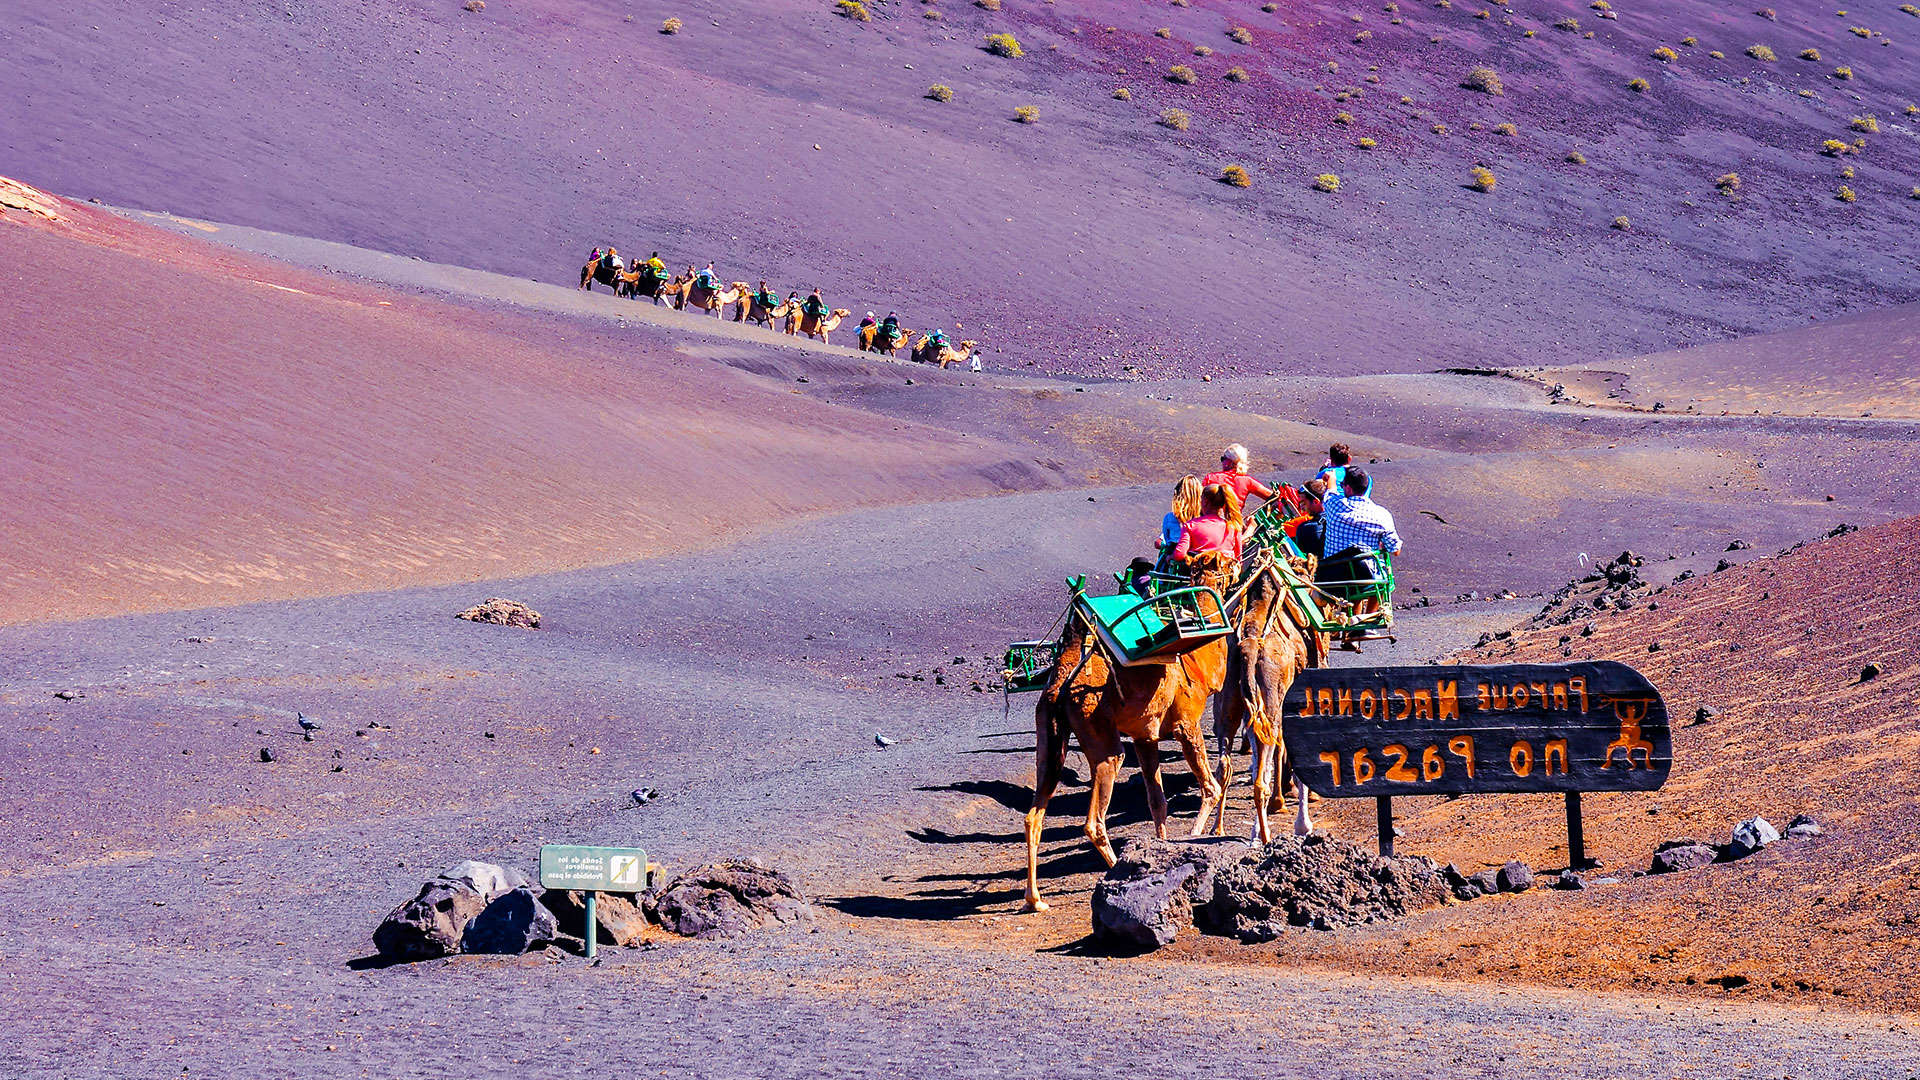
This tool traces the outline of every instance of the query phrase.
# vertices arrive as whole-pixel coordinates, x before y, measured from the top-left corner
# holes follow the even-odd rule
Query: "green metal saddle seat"
[[[1163,590],[1148,598],[1127,591],[1111,596],[1090,596],[1076,585],[1073,603],[1106,650],[1122,667],[1169,662],[1172,658],[1226,636],[1232,631],[1221,595],[1210,587],[1191,587]]]

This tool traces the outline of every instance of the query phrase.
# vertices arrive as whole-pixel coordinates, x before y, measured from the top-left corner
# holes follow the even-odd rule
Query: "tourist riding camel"
[[[590,291],[592,284],[596,282],[607,286],[611,290],[618,291],[618,275],[624,268],[616,249],[610,246],[603,252],[597,247],[581,270],[579,289]]]
[[[1372,502],[1368,494],[1372,478],[1360,467],[1347,466],[1340,486],[1329,488],[1324,499],[1321,520],[1325,556],[1321,559],[1314,579],[1337,594],[1364,588],[1364,584],[1380,580],[1377,554],[1398,555],[1404,548],[1389,510]],[[1370,596],[1357,597],[1354,612],[1364,616],[1378,609],[1378,600]],[[1359,651],[1353,641],[1345,641],[1341,647],[1349,651]]]
[[[1351,463],[1351,449],[1344,443],[1335,443],[1329,449],[1325,463],[1315,477],[1333,486],[1341,485],[1348,467]],[[1371,495],[1370,487],[1367,494]]]
[[[1201,496],[1203,488],[1198,477],[1190,474],[1177,482],[1169,513],[1164,516],[1157,543],[1158,553],[1157,570],[1166,571],[1172,562],[1172,553],[1182,537],[1186,523],[1201,515]]]
[[[1238,562],[1242,554],[1243,526],[1237,499],[1230,487],[1213,483],[1202,488],[1199,515],[1185,522],[1179,538],[1170,554],[1170,560],[1176,564],[1203,553],[1221,552]]]
[[[816,287],[800,305],[801,317],[798,332],[809,337],[816,337],[824,344],[829,344],[828,334],[850,313],[847,309],[829,309],[821,296],[820,290]]]
[[[1223,485],[1232,489],[1241,507],[1249,507],[1251,498],[1256,495],[1264,499],[1274,499],[1276,492],[1248,472],[1249,452],[1242,444],[1234,443],[1224,449],[1221,456],[1221,469],[1202,477],[1203,486]]]

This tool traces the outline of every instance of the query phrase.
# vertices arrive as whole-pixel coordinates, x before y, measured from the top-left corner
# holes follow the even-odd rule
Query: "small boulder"
[[[773,925],[812,920],[812,907],[787,876],[754,860],[730,860],[695,868],[674,878],[658,895],[649,895],[642,904],[647,916],[672,933],[702,939],[731,938]]]
[[[1728,853],[1731,858],[1741,858],[1754,853],[1780,839],[1780,832],[1763,817],[1754,817],[1741,822],[1732,830]]]
[[[1876,663],[1867,663],[1860,672],[1860,682],[1870,681],[1878,677],[1882,671],[1881,667]]]
[[[1440,873],[1444,882],[1457,900],[1470,901],[1483,895],[1482,890],[1469,877],[1465,875],[1453,864],[1449,863],[1442,867]]]
[[[1556,877],[1553,888],[1570,891],[1583,890],[1588,887],[1586,882],[1578,873],[1571,869],[1565,869]]]
[[[466,925],[461,945],[463,952],[518,955],[554,942],[558,934],[557,920],[552,912],[540,903],[531,887],[523,885],[506,892],[495,899]]]
[[[468,925],[502,894],[528,884],[526,877],[517,871],[487,863],[471,860],[456,864],[423,885],[415,897],[393,910],[374,933],[374,944],[380,955],[399,960],[421,960],[445,956],[461,951]]]
[[[1789,821],[1785,834],[1788,838],[1797,839],[1803,839],[1821,835],[1824,830],[1812,816],[1805,814],[1799,814]]]
[[[594,907],[599,940],[622,946],[629,945],[643,939],[648,923],[640,903],[626,895],[614,893],[600,893]],[[545,893],[542,898],[544,904],[554,913],[560,931],[572,937],[585,939],[585,894],[581,892],[556,890]]]
[[[1719,714],[1719,710],[1710,706],[1701,705],[1695,710],[1694,725],[1706,724]]]
[[[542,615],[525,604],[502,598],[494,597],[458,613],[457,618],[470,621],[526,628],[540,628]]]
[[[1487,868],[1470,876],[1469,881],[1483,895],[1493,895],[1500,891],[1499,877],[1500,873],[1499,868]]]
[[[1535,883],[1534,875],[1530,867],[1523,862],[1509,861],[1497,871],[1496,880],[1501,891],[1517,893],[1531,889]]]
[[[1715,862],[1719,857],[1719,850],[1711,845],[1690,839],[1663,842],[1654,855],[1649,870],[1653,874],[1675,873],[1694,869]]]
[[[1095,887],[1091,907],[1093,937],[1104,945],[1132,951],[1148,951],[1172,942],[1183,928],[1191,924],[1194,906],[1211,900],[1215,874],[1220,867],[1237,860],[1250,850],[1250,844],[1239,839],[1202,838],[1188,841],[1134,840],[1121,845],[1115,864]]]

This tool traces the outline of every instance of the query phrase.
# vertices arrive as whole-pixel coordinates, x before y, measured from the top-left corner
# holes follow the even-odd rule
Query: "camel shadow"
[[[914,880],[921,888],[902,896],[870,894],[822,899],[819,903],[857,918],[882,918],[921,921],[947,921],[1017,904],[1024,898],[1025,866],[1019,863],[997,871],[924,875]],[[1040,878],[1055,881],[1104,871],[1105,865],[1091,849],[1083,848],[1040,864]]]

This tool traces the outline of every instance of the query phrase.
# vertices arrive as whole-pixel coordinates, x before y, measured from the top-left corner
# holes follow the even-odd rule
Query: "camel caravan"
[[[1038,885],[1038,852],[1046,807],[1059,782],[1070,736],[1078,742],[1093,776],[1084,834],[1110,868],[1116,861],[1105,820],[1122,761],[1122,741],[1131,741],[1144,783],[1156,837],[1167,838],[1167,802],[1160,776],[1160,742],[1172,739],[1201,787],[1201,806],[1190,835],[1225,835],[1235,747],[1244,732],[1252,752],[1252,834],[1262,845],[1272,841],[1269,813],[1286,810],[1281,780],[1293,776],[1281,737],[1282,703],[1299,672],[1325,664],[1333,647],[1356,651],[1365,640],[1393,639],[1392,560],[1402,546],[1389,512],[1371,501],[1372,481],[1343,444],[1332,447],[1325,467],[1303,486],[1266,486],[1247,471],[1248,451],[1237,443],[1225,450],[1219,472],[1182,478],[1162,526],[1157,559],[1139,558],[1113,576],[1118,587],[1112,595],[1093,595],[1083,575],[1068,579],[1069,600],[1052,637],[1012,643],[1005,656],[1005,691],[1040,693],[1035,712],[1035,787],[1025,822],[1027,911],[1046,910]],[[1304,785],[1294,776],[1295,835],[1313,831]],[[1201,721],[1210,706],[1219,762],[1210,763]],[[1255,497],[1267,501],[1244,518],[1240,507]]]
[[[590,292],[595,284],[607,286],[616,296],[632,299],[650,298],[655,305],[706,313],[716,318],[760,325],[793,336],[803,336],[830,345],[829,337],[852,312],[848,309],[827,307],[817,288],[805,298],[792,291],[783,299],[762,280],[756,288],[746,281],[720,282],[710,262],[703,270],[689,265],[683,273],[671,275],[657,253],[629,267],[615,248],[595,249],[580,272],[579,289]],[[943,329],[931,331],[914,340],[914,331],[902,327],[891,312],[883,321],[868,312],[856,329],[857,347],[862,351],[897,359],[903,349],[913,362],[945,367],[962,366],[975,373],[982,369],[980,344],[972,339],[950,344]]]

